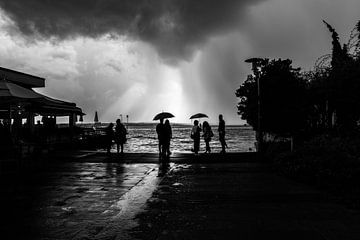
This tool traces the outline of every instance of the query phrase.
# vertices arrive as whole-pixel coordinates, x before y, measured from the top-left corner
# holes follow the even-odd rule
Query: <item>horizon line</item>
[[[159,121],[145,122],[127,122],[129,123],[122,121],[123,124],[157,124],[158,122]],[[237,124],[226,124],[229,126],[245,126],[250,126],[249,124],[245,123],[239,123]],[[191,123],[175,122],[171,122],[171,124],[191,125],[193,124]],[[76,124],[96,124],[95,122],[76,122]],[[108,122],[98,122],[97,124],[106,124],[112,122],[110,121]],[[66,123],[57,123],[60,124],[68,124]]]

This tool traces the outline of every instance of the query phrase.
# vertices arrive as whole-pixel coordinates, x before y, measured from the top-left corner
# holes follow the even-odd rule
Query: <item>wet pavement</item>
[[[32,172],[24,172],[17,176],[2,176],[1,186],[2,190],[1,199],[2,217],[1,226],[1,239],[14,239],[18,237],[25,237],[29,239],[99,239],[100,235],[106,239],[120,235],[124,230],[133,227],[133,219],[139,208],[143,206],[152,193],[160,180],[157,163],[134,163],[130,164],[117,162],[56,162],[47,166],[43,169]],[[104,160],[106,158],[99,156]]]
[[[162,182],[147,203],[146,210],[137,216],[140,225],[133,230],[133,236],[139,239],[292,239],[355,239],[360,239],[360,212],[347,209],[337,203],[329,196],[314,189],[274,174],[270,165],[253,162],[238,163],[198,164],[186,164],[175,166]]]
[[[108,158],[103,154],[93,153],[66,161],[56,161],[39,170],[1,177],[1,239],[16,239],[20,237],[28,239],[224,239],[228,238],[249,239],[261,239],[275,237],[279,239],[360,239],[360,212],[344,208],[325,194],[303,185],[274,174],[270,165],[257,162],[249,155],[236,154],[224,156],[218,155],[195,157],[189,154],[174,154],[170,165],[159,165],[157,154],[129,154]]]

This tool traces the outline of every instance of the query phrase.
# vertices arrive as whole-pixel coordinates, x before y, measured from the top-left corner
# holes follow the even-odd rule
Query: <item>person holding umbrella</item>
[[[159,118],[160,122],[157,124],[156,128],[156,132],[158,136],[158,143],[159,157],[162,156],[163,151],[162,153],[164,142],[164,129],[165,129],[163,121],[165,120],[163,118]]]
[[[198,126],[199,122],[200,121],[196,120],[194,122],[194,127],[193,125],[190,137],[194,140],[194,149],[193,149],[195,154],[197,155],[200,147],[200,136],[201,128]]]
[[[169,120],[167,119],[165,122],[164,126],[162,127],[164,127],[163,131],[164,129],[163,143],[162,152],[164,156],[168,156],[171,155],[170,148],[170,143],[172,136],[172,131]]]
[[[163,153],[162,151],[165,139],[166,132],[164,124],[164,119],[170,118],[174,117],[174,115],[168,112],[161,112],[154,117],[153,120],[160,120],[160,123],[156,125],[156,130],[158,137],[158,141],[159,157],[161,157]],[[171,131],[171,128],[170,129]]]
[[[201,123],[199,127],[199,121],[197,120],[194,121],[194,126],[193,126],[191,134],[191,138],[194,139],[194,150],[195,154],[197,154],[199,150],[200,146],[200,141]],[[202,113],[198,113],[191,116],[190,119],[197,119],[204,118],[208,118],[208,116],[206,114]]]

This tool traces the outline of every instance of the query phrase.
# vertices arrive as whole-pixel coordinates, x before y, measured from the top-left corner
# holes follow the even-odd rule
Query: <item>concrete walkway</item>
[[[19,237],[30,239],[225,239],[229,238],[244,239],[266,239],[270,238],[283,239],[360,239],[360,213],[345,208],[333,202],[328,196],[311,188],[275,175],[269,165],[257,162],[253,154],[203,155],[196,157],[190,154],[174,154],[170,160],[174,161],[168,166],[159,166],[157,154],[127,154],[120,156],[113,155],[109,158],[101,153],[82,153],[71,156],[63,156],[55,162],[48,158],[49,164],[41,170],[29,173],[24,172],[16,177],[2,177],[1,186],[1,239],[15,239]]]
[[[100,232],[105,233],[105,240],[110,236],[119,234],[124,230],[132,227],[135,212],[139,205],[143,206],[156,187],[159,179],[157,175],[157,164],[146,163],[128,164],[124,163],[100,162],[54,162],[41,169],[34,172],[23,172],[19,175],[2,177],[1,182],[1,228],[0,239],[98,239]]]
[[[311,188],[278,176],[271,171],[270,167],[260,163],[248,162],[247,163],[203,164],[179,165],[166,176],[147,203],[146,210],[138,215],[139,227],[133,231],[134,236],[140,239],[293,239],[323,239],[360,239],[360,212],[347,209],[331,201],[328,196]]]

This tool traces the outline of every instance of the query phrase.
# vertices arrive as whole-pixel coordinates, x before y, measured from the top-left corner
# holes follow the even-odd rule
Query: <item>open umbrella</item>
[[[168,112],[162,112],[158,114],[153,118],[153,120],[157,120],[161,119],[170,118],[174,117],[174,115]]]
[[[209,117],[205,114],[201,113],[198,113],[193,115],[189,118],[191,119],[202,118],[207,118]]]

